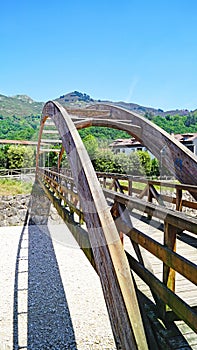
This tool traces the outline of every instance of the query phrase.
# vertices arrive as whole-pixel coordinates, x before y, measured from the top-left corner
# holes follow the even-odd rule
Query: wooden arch
[[[87,109],[79,110],[69,110],[69,115],[70,113],[77,129],[86,128],[92,126],[102,126],[109,127],[125,131],[139,141],[159,160],[162,158],[162,163],[170,172],[174,177],[182,183],[193,185],[197,185],[197,158],[194,154],[171,135],[145,118],[135,113],[122,108],[106,104],[97,104]]]
[[[179,142],[171,135],[147,119],[134,112],[112,105],[100,103],[90,107],[97,110],[97,114],[100,111],[108,111],[108,125],[105,116],[100,116],[99,119],[95,117],[92,117],[92,126],[107,126],[123,130],[137,139],[159,160],[163,155],[163,164],[171,173],[178,180],[182,183],[197,185],[197,158],[192,152]],[[76,121],[76,127],[79,128],[85,127],[86,121]]]
[[[129,265],[114,222],[108,206],[89,157],[77,130],[67,111],[59,103],[50,101],[45,104],[43,110],[38,144],[37,161],[37,167],[42,134],[45,122],[47,118],[51,118],[60,134],[63,146],[69,159],[71,169],[83,211],[96,266],[97,271],[99,275],[104,295],[117,348],[126,350],[137,349],[147,350],[148,348],[141,316]]]

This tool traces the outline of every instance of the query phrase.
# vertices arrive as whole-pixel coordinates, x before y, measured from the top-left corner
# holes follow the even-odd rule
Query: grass
[[[161,186],[159,185],[154,185],[155,189],[159,192],[161,188],[169,192],[174,192],[174,188],[172,187],[168,187],[167,184],[168,184],[166,181],[166,185],[164,185],[165,181],[164,182]],[[142,183],[135,181],[133,181],[132,184],[133,189],[141,190],[141,191],[145,188],[146,184],[147,183]],[[120,184],[124,186],[128,186],[128,181],[126,180],[119,180]],[[180,183],[176,180],[172,180],[170,183],[170,184],[174,184],[175,185]]]
[[[19,180],[3,179],[0,179],[0,196],[5,195],[9,195],[26,194],[30,194],[32,189],[32,183],[28,182],[24,182]]]
[[[137,189],[142,190],[145,188],[146,184],[138,182],[133,181],[132,184],[133,188]],[[128,181],[126,180],[119,180],[120,184],[124,186],[128,186]]]

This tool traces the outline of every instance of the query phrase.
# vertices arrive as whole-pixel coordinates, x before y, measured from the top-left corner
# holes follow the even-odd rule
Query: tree
[[[7,168],[8,163],[7,158],[7,152],[9,148],[9,147],[7,144],[6,146],[4,145],[0,147],[0,168]]]
[[[106,172],[113,173],[114,171],[114,154],[112,151],[108,150],[100,150],[99,152],[98,150],[96,157],[92,162],[94,167],[96,171],[101,172]]]
[[[134,176],[140,176],[145,175],[145,172],[141,164],[139,153],[138,151],[134,151],[136,152],[131,152],[131,154],[129,156],[132,166],[132,173],[130,173]]]
[[[197,124],[197,112],[192,112],[194,113],[190,113],[187,117],[184,124],[185,124],[185,126],[189,128],[189,127],[193,127],[194,128]]]
[[[96,138],[92,135],[88,135],[84,137],[83,142],[91,159],[94,159],[96,157],[96,153],[98,149],[98,143]]]
[[[132,165],[132,163],[128,155],[125,154],[121,152],[122,153],[115,154],[114,157],[114,171],[115,173],[124,174],[132,174],[133,170]]]
[[[145,172],[146,176],[150,176],[151,168],[151,159],[150,154],[146,151],[138,151],[138,153],[140,160],[141,165]]]
[[[159,163],[158,159],[154,158],[151,160],[151,168],[150,175],[153,176],[158,177],[160,174]]]
[[[10,169],[26,168],[31,167],[34,165],[35,155],[34,157],[34,152],[33,148],[28,146],[24,146],[18,145],[19,146],[13,145],[11,145],[8,150],[7,154],[8,160],[8,165]]]

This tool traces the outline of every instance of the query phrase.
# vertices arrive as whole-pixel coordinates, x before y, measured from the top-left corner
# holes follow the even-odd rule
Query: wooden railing
[[[193,194],[197,194],[197,186],[190,185],[186,184],[179,184],[168,181],[164,181],[152,180],[127,175],[113,174],[97,172],[97,175],[101,184],[105,188],[110,189],[115,191],[127,194],[130,196],[134,195],[141,199],[146,197],[149,202],[159,203],[161,205],[180,211],[184,210],[186,207],[197,211],[197,203],[192,196]],[[184,198],[186,193],[189,199]]]
[[[102,185],[105,196],[111,207],[111,212],[117,226],[118,231],[128,236],[137,253],[137,259],[132,256],[129,252],[126,252],[131,269],[150,287],[160,314],[163,319],[180,319],[184,321],[197,333],[197,317],[196,306],[191,306],[177,295],[175,287],[176,281],[175,277],[177,272],[183,276],[186,284],[189,280],[193,285],[197,285],[197,267],[190,259],[182,256],[176,250],[176,244],[177,236],[186,230],[193,235],[197,235],[197,219],[180,212],[181,207],[187,206],[193,209],[197,209],[197,203],[183,200],[181,195],[183,191],[197,192],[197,186],[192,186],[166,183],[155,181],[145,181],[115,174],[104,174],[98,173],[98,177]],[[79,227],[83,222],[84,218],[79,199],[72,177],[48,170],[44,169],[38,169],[38,176],[39,180],[58,200],[60,206],[69,208],[70,214],[74,220],[77,213]],[[163,245],[155,240],[146,233],[141,231],[133,226],[129,218],[135,210],[141,213],[141,218],[146,214],[150,218],[159,219],[163,226]],[[142,247],[157,258],[163,263],[163,280],[158,279],[147,267],[142,253],[139,247]],[[156,187],[160,185],[175,189],[177,197],[170,197],[177,210],[167,209],[162,202],[169,199],[159,194]],[[134,182],[145,184],[144,189],[140,190],[134,188]],[[134,193],[139,195],[139,198],[132,196]],[[152,202],[154,197],[157,201],[157,204]],[[146,194],[148,201],[144,200]],[[92,260],[93,261],[92,255],[90,254]]]

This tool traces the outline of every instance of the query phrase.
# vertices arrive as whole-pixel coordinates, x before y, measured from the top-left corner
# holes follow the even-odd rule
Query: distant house
[[[118,139],[113,142],[109,145],[114,152],[115,154],[120,153],[124,153],[127,155],[134,151],[147,151],[147,148],[144,146],[138,141],[133,138],[128,138],[130,139]]]
[[[143,151],[148,151],[152,159],[153,155],[149,152],[147,148],[134,138],[130,138],[128,139],[118,139],[114,141],[109,145],[115,154],[120,153],[130,154],[131,152],[136,151],[142,150]],[[170,136],[172,136],[177,140],[180,142],[196,155],[197,155],[197,133],[188,133],[186,134],[174,134]]]
[[[180,142],[196,155],[197,155],[197,133],[186,133],[184,134],[175,134],[172,136],[176,137],[174,138]]]

